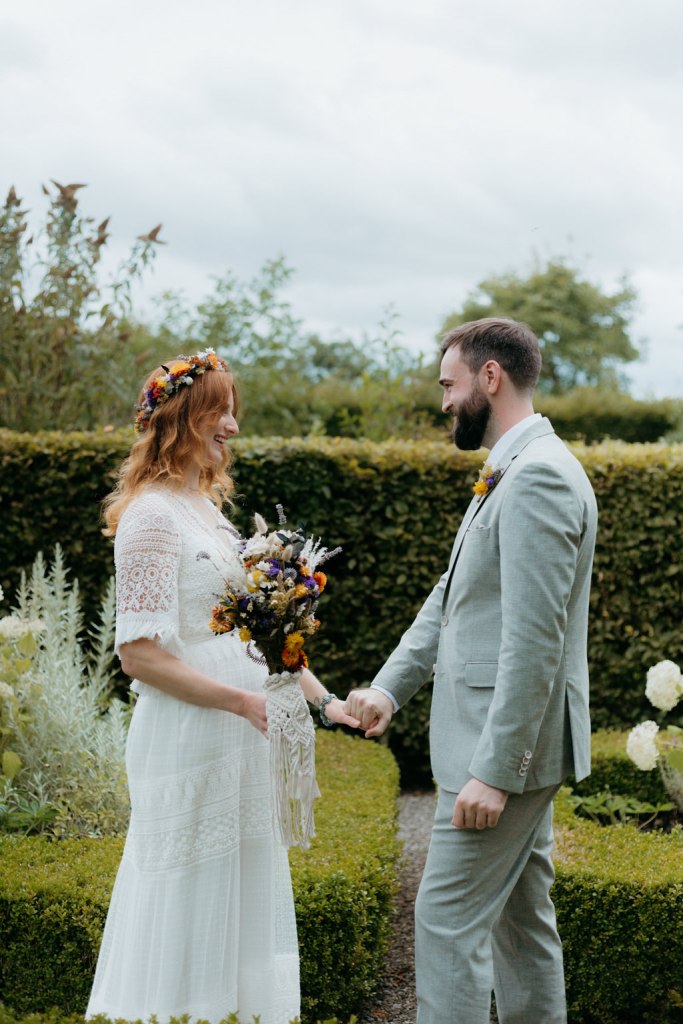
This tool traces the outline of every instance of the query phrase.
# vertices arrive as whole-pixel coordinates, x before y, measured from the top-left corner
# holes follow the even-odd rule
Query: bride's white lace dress
[[[246,1022],[256,1013],[264,1024],[285,1024],[299,1014],[299,968],[294,908],[286,850],[274,838],[271,810],[267,740],[241,716],[182,702],[149,685],[134,683],[139,694],[129,732],[126,758],[132,809],[131,822],[112,897],[87,1014],[134,1019],[156,1014],[159,1020],[184,1013],[216,1022],[234,1010]],[[116,534],[117,646],[142,637],[156,639],[161,646],[212,677],[239,688],[260,691],[268,671],[251,660],[237,636],[213,636],[207,625],[225,576],[235,567],[235,531],[207,499],[157,486],[147,490],[127,507]]]

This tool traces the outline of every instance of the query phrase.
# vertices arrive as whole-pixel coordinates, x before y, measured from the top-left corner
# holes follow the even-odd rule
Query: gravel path
[[[435,810],[436,796],[434,792],[404,792],[399,799],[399,836],[403,843],[403,853],[399,873],[399,888],[393,912],[393,939],[386,958],[384,974],[378,986],[378,991],[374,1001],[359,1018],[359,1024],[415,1024],[416,1010],[414,963],[414,904],[427,853]],[[495,1016],[490,1023],[495,1024]]]
[[[403,843],[403,855],[399,875],[400,888],[396,898],[393,916],[393,940],[387,956],[384,975],[380,982],[375,1000],[359,1019],[359,1024],[415,1024],[416,1012],[414,965],[414,937],[413,914],[414,902],[426,857],[435,809],[435,794],[431,792],[407,792],[399,797],[399,836]]]

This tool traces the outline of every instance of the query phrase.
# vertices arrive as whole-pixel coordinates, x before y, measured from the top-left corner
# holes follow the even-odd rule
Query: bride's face
[[[222,461],[224,446],[231,437],[236,436],[239,432],[239,428],[233,412],[234,403],[231,395],[226,406],[207,427],[205,433],[205,440],[210,457],[217,465]]]

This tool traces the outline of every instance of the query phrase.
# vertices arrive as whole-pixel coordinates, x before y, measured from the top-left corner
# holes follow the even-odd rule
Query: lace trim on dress
[[[240,753],[210,764],[202,764],[178,775],[164,776],[141,780],[129,780],[132,807],[136,818],[151,822],[172,814],[181,814],[187,811],[195,811],[199,801],[204,806],[224,798],[226,793],[239,792],[240,778],[246,783],[263,784],[267,789],[268,777],[262,750],[255,750],[249,754]]]
[[[117,653],[121,644],[142,638],[158,638],[163,642],[178,636],[179,626],[178,599],[178,570],[182,547],[181,537],[167,503],[161,495],[149,491],[128,506],[121,519],[115,540],[117,624],[115,644]]]
[[[174,827],[152,832],[141,829],[139,823],[131,822],[123,857],[130,860],[140,871],[163,872],[173,867],[188,866],[232,852],[238,848],[241,840],[272,836],[272,816],[266,799],[259,799],[257,794],[254,802],[240,802],[236,796],[223,802],[232,805],[220,813],[214,813],[180,827]]]
[[[141,871],[163,871],[171,867],[191,865],[234,850],[239,846],[240,839],[271,836],[272,828],[268,773],[261,750],[249,755],[218,762],[211,766],[200,766],[181,775],[131,783],[132,816],[124,855]]]

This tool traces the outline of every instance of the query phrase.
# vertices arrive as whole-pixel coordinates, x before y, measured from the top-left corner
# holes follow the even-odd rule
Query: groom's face
[[[484,437],[491,413],[491,406],[487,395],[482,391],[477,377],[461,359],[458,346],[453,346],[447,350],[442,359],[440,374],[440,383],[443,389],[442,410],[454,416],[453,439],[456,446],[463,450],[476,450],[482,447]]]

